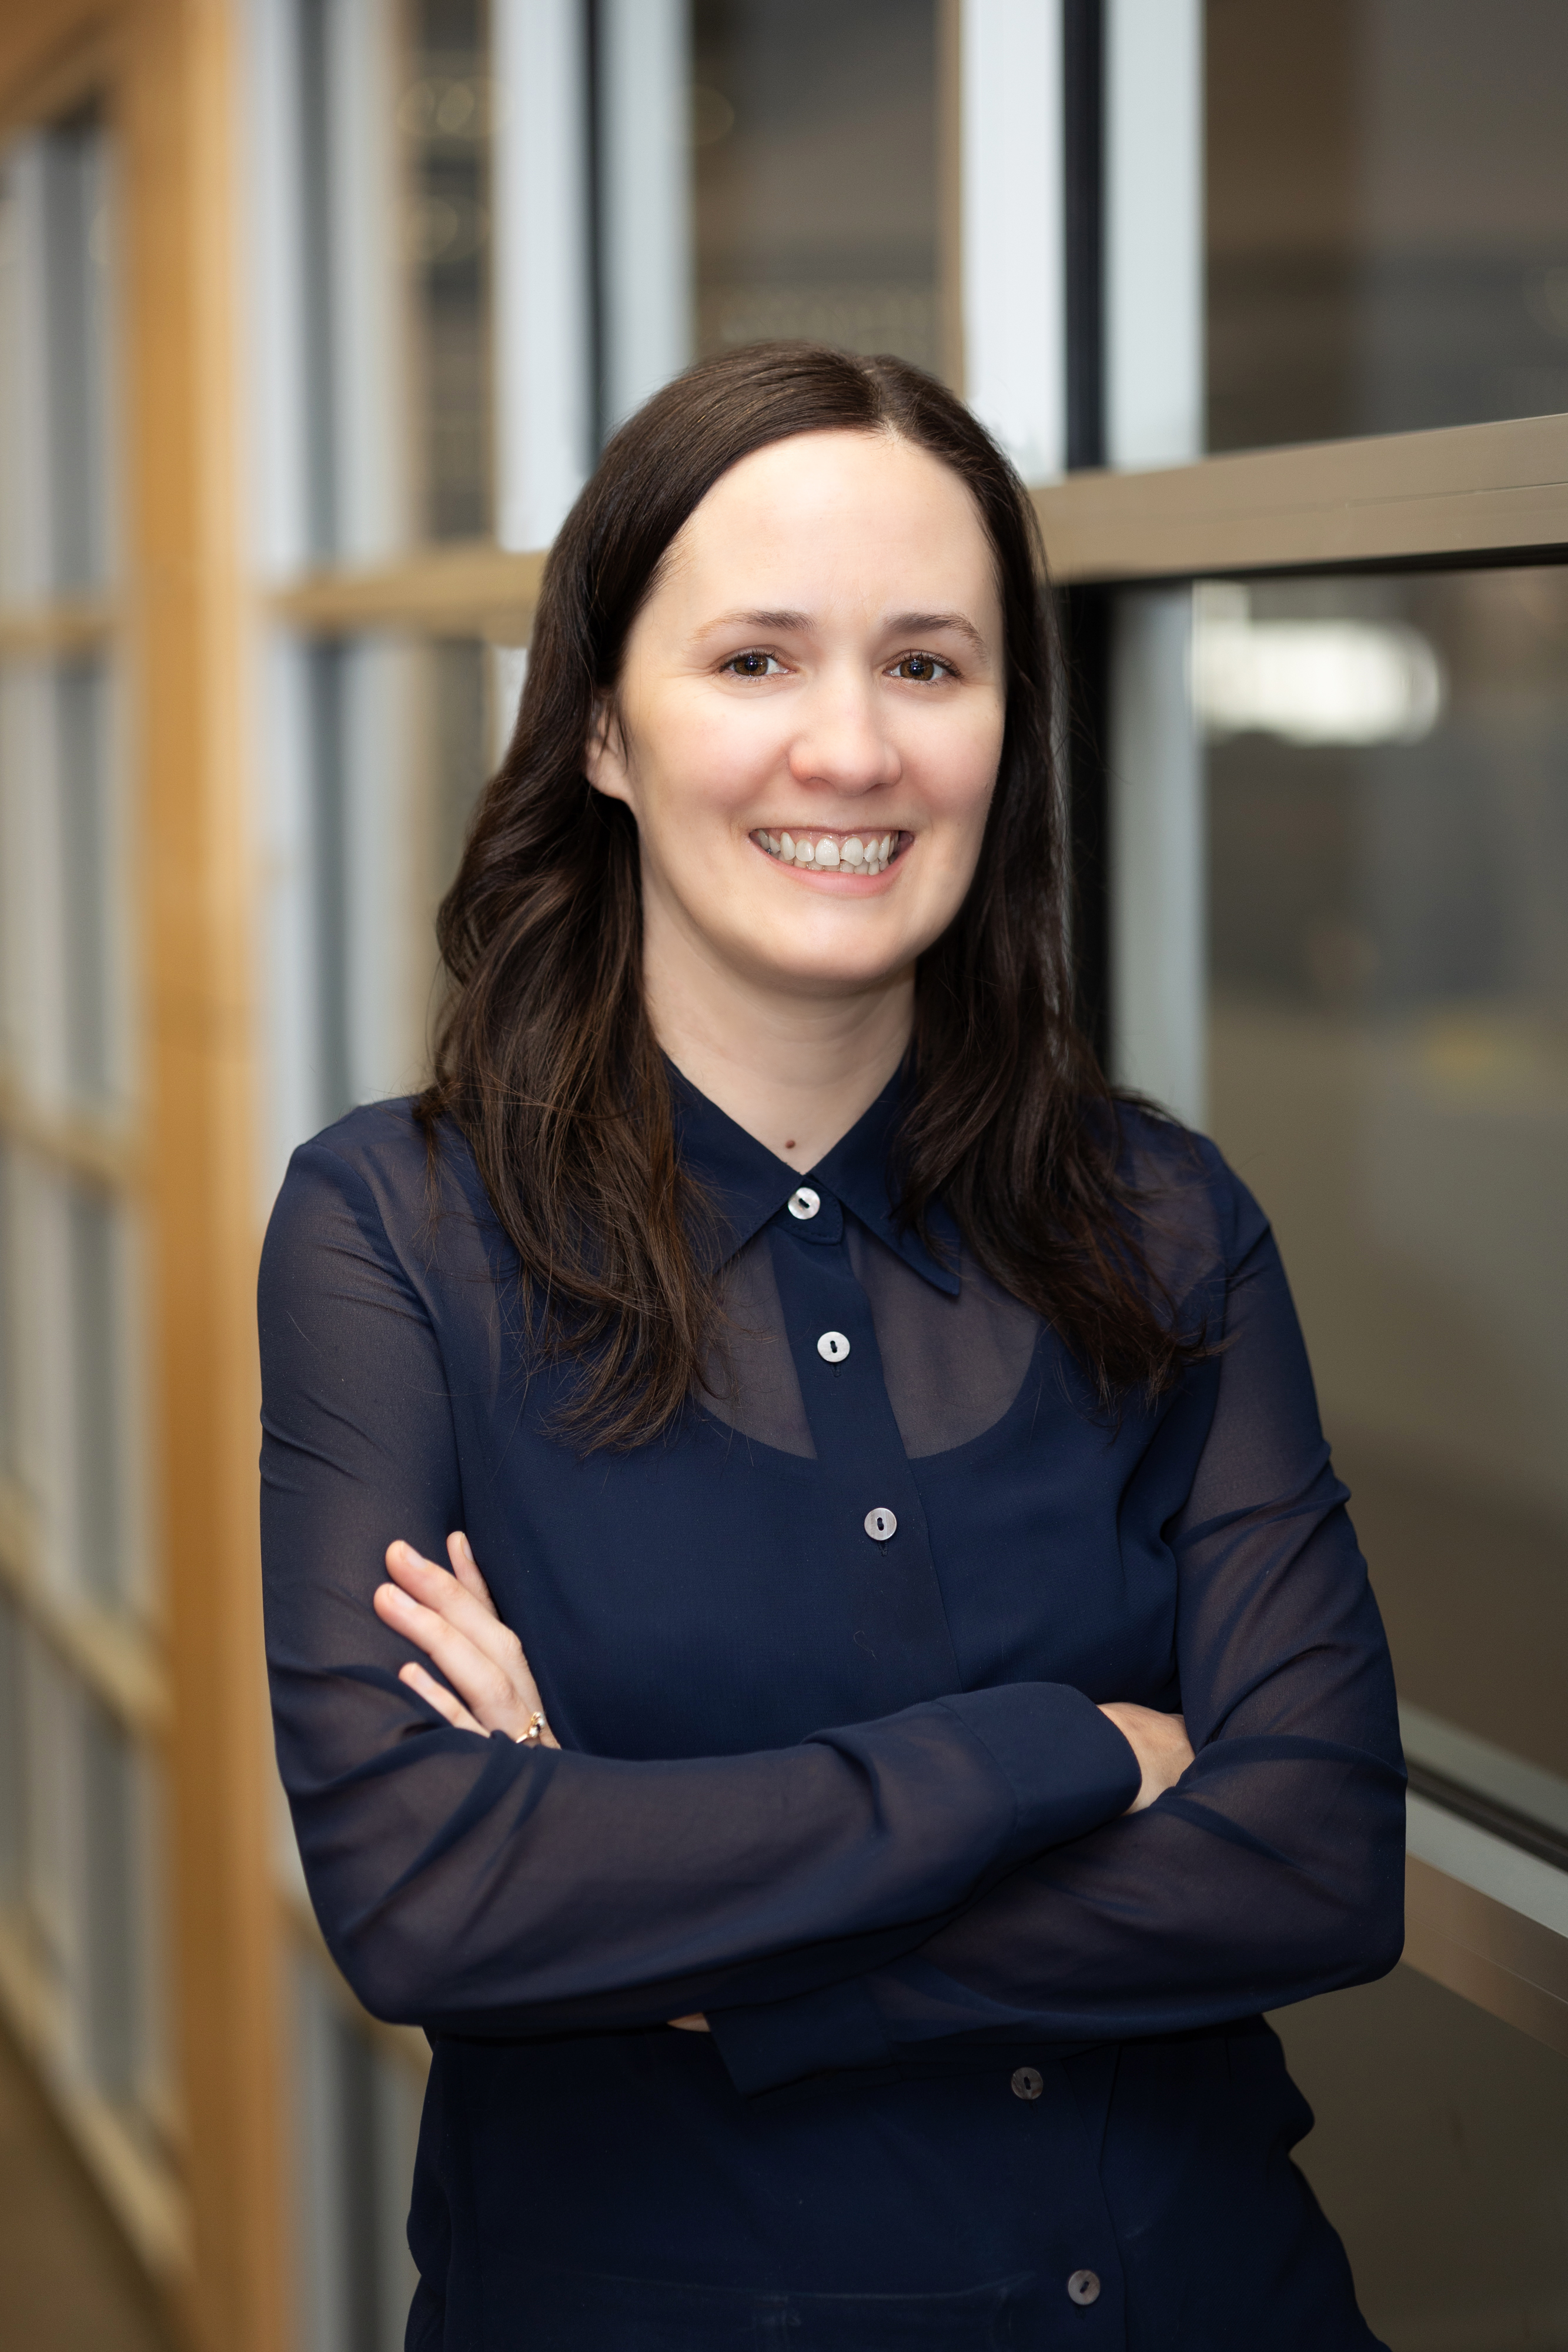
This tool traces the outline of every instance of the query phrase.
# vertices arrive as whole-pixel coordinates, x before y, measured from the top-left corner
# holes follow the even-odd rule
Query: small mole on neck
[[[796,1147],[796,1143],[794,1139],[787,1139],[784,1147],[786,1150],[793,1150]]]

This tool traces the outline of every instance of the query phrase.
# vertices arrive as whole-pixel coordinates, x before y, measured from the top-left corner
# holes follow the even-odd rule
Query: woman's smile
[[[771,859],[818,879],[831,877],[840,886],[879,878],[910,847],[915,835],[896,827],[877,831],[862,824],[860,828],[831,829],[816,826],[753,828],[748,838]]]

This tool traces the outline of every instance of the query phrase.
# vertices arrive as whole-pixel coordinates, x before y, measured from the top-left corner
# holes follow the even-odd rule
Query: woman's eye
[[[940,677],[951,674],[946,665],[934,656],[920,653],[911,653],[902,657],[894,666],[894,674],[911,682],[921,683],[934,682]]]
[[[748,651],[731,657],[724,666],[727,672],[747,678],[762,677],[773,674],[782,674],[782,667],[772,655],[758,651]]]

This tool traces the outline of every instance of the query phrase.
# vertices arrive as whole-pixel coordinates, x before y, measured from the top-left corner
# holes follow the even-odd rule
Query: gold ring
[[[542,1711],[535,1711],[523,1733],[517,1737],[517,1744],[537,1747],[541,1744],[546,1717]]]

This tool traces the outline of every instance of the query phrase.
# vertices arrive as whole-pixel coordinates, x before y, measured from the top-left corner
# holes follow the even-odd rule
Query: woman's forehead
[[[951,467],[919,446],[885,432],[836,432],[795,436],[747,456],[716,482],[672,542],[653,601],[667,590],[672,607],[712,603],[798,610],[829,598],[895,602],[900,607],[989,604],[976,619],[982,628],[998,617],[994,555],[967,486]]]

